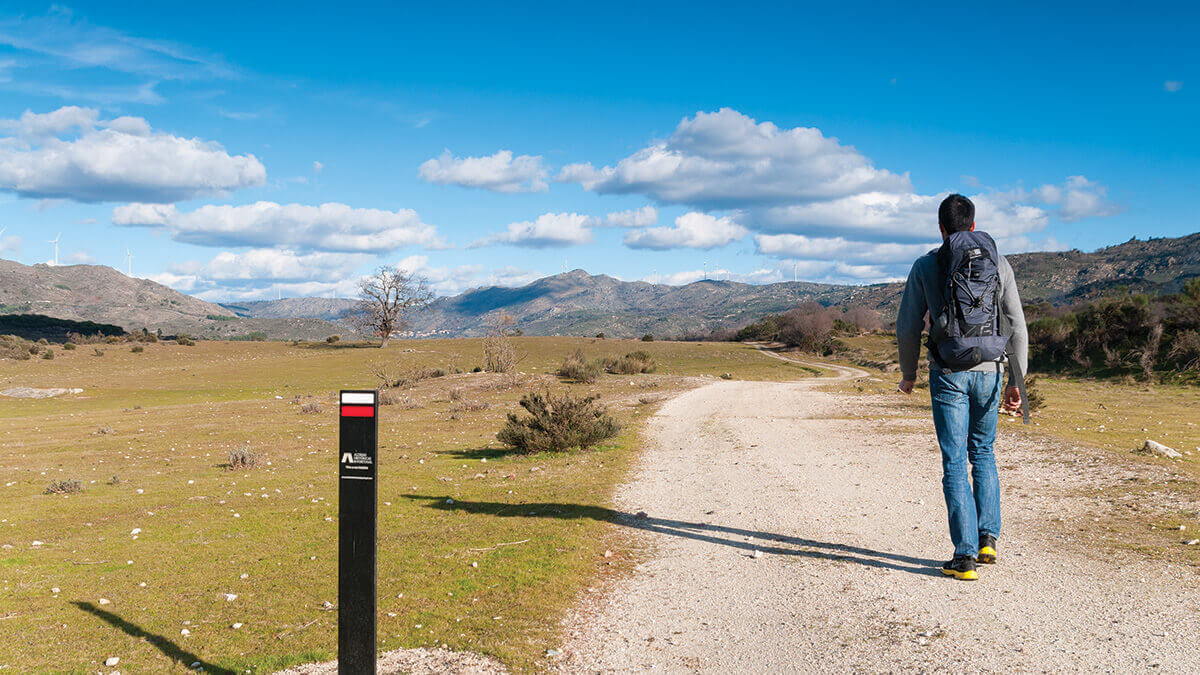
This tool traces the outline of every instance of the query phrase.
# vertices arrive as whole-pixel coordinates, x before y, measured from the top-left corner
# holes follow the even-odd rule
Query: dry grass
[[[336,602],[336,405],[319,414],[297,414],[294,400],[333,401],[332,391],[371,387],[369,363],[386,357],[412,367],[470,370],[483,361],[481,340],[397,341],[386,350],[357,348],[353,343],[200,342],[190,348],[163,341],[136,355],[123,348],[94,359],[88,350],[62,351],[55,360],[5,361],[0,380],[6,386],[83,386],[83,395],[37,400],[0,399],[0,545],[0,578],[0,662],[14,671],[98,671],[106,654],[120,654],[122,672],[184,672],[193,660],[239,672],[261,672],[334,655],[336,614],[320,610],[324,601]],[[464,373],[423,380],[405,392],[408,403],[382,409],[380,421],[380,648],[442,645],[494,654],[517,669],[530,669],[556,641],[557,617],[597,575],[620,569],[626,559],[607,524],[583,516],[594,506],[605,506],[636,454],[639,427],[654,406],[612,406],[625,431],[600,452],[532,457],[507,454],[494,436],[524,390],[541,389],[599,395],[602,401],[634,400],[649,389],[659,398],[730,371],[740,379],[794,379],[806,372],[738,345],[521,337],[511,341],[526,358],[511,374]],[[564,384],[550,374],[578,347],[589,360],[645,348],[659,367],[653,375],[604,376],[593,385]],[[249,472],[221,469],[229,449],[247,446],[271,458]],[[79,477],[85,490],[68,498],[42,494],[49,480]],[[467,504],[496,505],[488,510],[446,509],[445,497]],[[192,659],[174,659],[156,645],[175,644]],[[493,548],[497,543],[526,540],[526,545]],[[605,547],[619,552],[613,560],[602,557]],[[104,425],[119,433],[96,433]]]

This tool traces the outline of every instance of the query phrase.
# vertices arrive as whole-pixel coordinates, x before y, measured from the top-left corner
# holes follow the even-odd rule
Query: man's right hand
[[[898,391],[899,391],[905,394],[911,394],[915,383],[914,380],[902,379],[898,385]]]

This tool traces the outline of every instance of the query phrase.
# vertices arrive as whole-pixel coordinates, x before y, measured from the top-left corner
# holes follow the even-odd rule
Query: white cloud
[[[440,296],[452,296],[473,288],[492,286],[515,287],[526,285],[544,275],[536,272],[509,266],[486,271],[479,265],[464,265],[449,267],[429,266],[429,257],[422,255],[413,255],[398,261],[397,266],[407,271],[423,275],[435,293]]]
[[[535,221],[525,221],[508,224],[506,231],[474,242],[470,245],[472,248],[496,244],[504,244],[532,248],[543,248],[562,247],[590,243],[593,239],[591,228],[596,225],[596,219],[590,216],[573,213],[548,213],[540,215]]]
[[[758,235],[754,238],[758,253],[784,258],[837,260],[875,262],[896,262],[911,261],[938,245],[936,234],[925,243],[905,244],[886,242],[878,243],[849,240],[841,237],[810,237],[790,234],[774,235]]]
[[[91,253],[84,251],[76,251],[66,256],[63,263],[69,265],[80,264],[94,264],[98,261]]]
[[[3,232],[0,230],[0,253],[19,253],[21,249],[22,238],[18,236],[3,236]]]
[[[1084,175],[1069,176],[1062,185],[1046,184],[1032,191],[1031,196],[1046,204],[1057,206],[1057,216],[1063,220],[1070,222],[1092,217],[1106,217],[1119,213],[1121,208],[1107,200],[1107,188],[1097,182],[1088,180]]]
[[[21,118],[0,123],[0,127],[14,133],[0,137],[0,190],[31,198],[58,198],[84,202],[127,201],[162,203],[184,200],[262,184],[266,175],[263,165],[252,155],[230,155],[216,143],[153,131],[144,119],[126,116],[102,122],[94,109],[69,107],[43,114],[26,112]]]
[[[1182,89],[1184,84],[1183,81],[1168,80],[1164,82],[1164,90],[1171,93],[1177,92]]]
[[[430,159],[420,165],[418,174],[423,180],[442,185],[451,184],[467,187],[480,188],[502,193],[542,192],[547,190],[546,173],[540,156],[519,155],[515,157],[511,151],[502,150],[490,156],[456,158],[447,149],[440,157]]]
[[[173,206],[134,204],[115,207],[112,218],[114,225],[159,227],[169,231],[173,240],[205,246],[235,246],[272,247],[295,250],[358,253],[383,253],[405,246],[437,243],[435,228],[422,222],[416,212],[408,209],[392,211],[351,207],[341,203],[328,203],[317,206],[277,203],[264,201],[241,206],[208,205],[187,213],[180,212]]]
[[[607,213],[603,221],[603,226],[608,227],[631,228],[639,228],[646,227],[656,224],[658,220],[658,213],[656,209],[650,206],[644,206],[638,209]]]
[[[702,112],[681,121],[670,138],[652,144],[613,165],[597,169],[590,164],[571,164],[559,172],[558,181],[581,183],[585,189],[607,194],[643,194],[661,203],[682,204],[715,209],[790,204],[836,199],[868,191],[908,191],[911,187],[907,174],[898,175],[876,168],[853,147],[841,145],[837,139],[825,137],[819,129],[804,127],[781,129],[771,122],[759,122],[737,111],[726,108],[713,113]]]
[[[298,254],[292,251],[273,249],[252,249],[240,253],[222,252],[206,263],[191,262],[172,266],[171,272],[178,274],[192,274],[208,280],[225,282],[270,280],[281,281],[335,281],[346,277],[356,268],[372,257],[365,254],[331,253],[322,252],[305,254]]]
[[[661,250],[675,248],[686,248],[709,249],[726,245],[742,238],[747,234],[747,230],[729,217],[719,217],[697,212],[690,212],[676,218],[673,226],[628,231],[624,238],[625,245],[637,249],[650,249]]]
[[[312,165],[312,170],[314,175],[319,174],[323,171],[324,167],[323,163],[319,161],[314,161]]]

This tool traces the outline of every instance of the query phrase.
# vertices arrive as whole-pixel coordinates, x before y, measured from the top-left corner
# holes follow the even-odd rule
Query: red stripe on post
[[[374,417],[375,413],[375,408],[371,406],[343,405],[341,408],[341,416],[346,417]]]

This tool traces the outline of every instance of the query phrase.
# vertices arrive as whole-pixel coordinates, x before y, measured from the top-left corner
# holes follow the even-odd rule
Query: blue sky
[[[30,264],[52,259],[51,239],[61,232],[58,261],[106,264],[134,272],[210,300],[352,293],[356,278],[381,264],[399,264],[427,275],[441,294],[485,284],[520,284],[568,266],[619,277],[685,283],[704,274],[758,283],[792,279],[864,284],[902,276],[914,256],[936,241],[936,204],[949,191],[974,197],[980,226],[996,235],[1005,252],[1078,247],[1087,250],[1137,237],[1175,236],[1200,230],[1194,199],[1200,180],[1198,11],[1183,4],[1138,7],[1098,4],[974,9],[953,4],[917,12],[888,3],[817,7],[688,3],[374,5],[286,3],[106,3],[0,5],[0,256]]]

